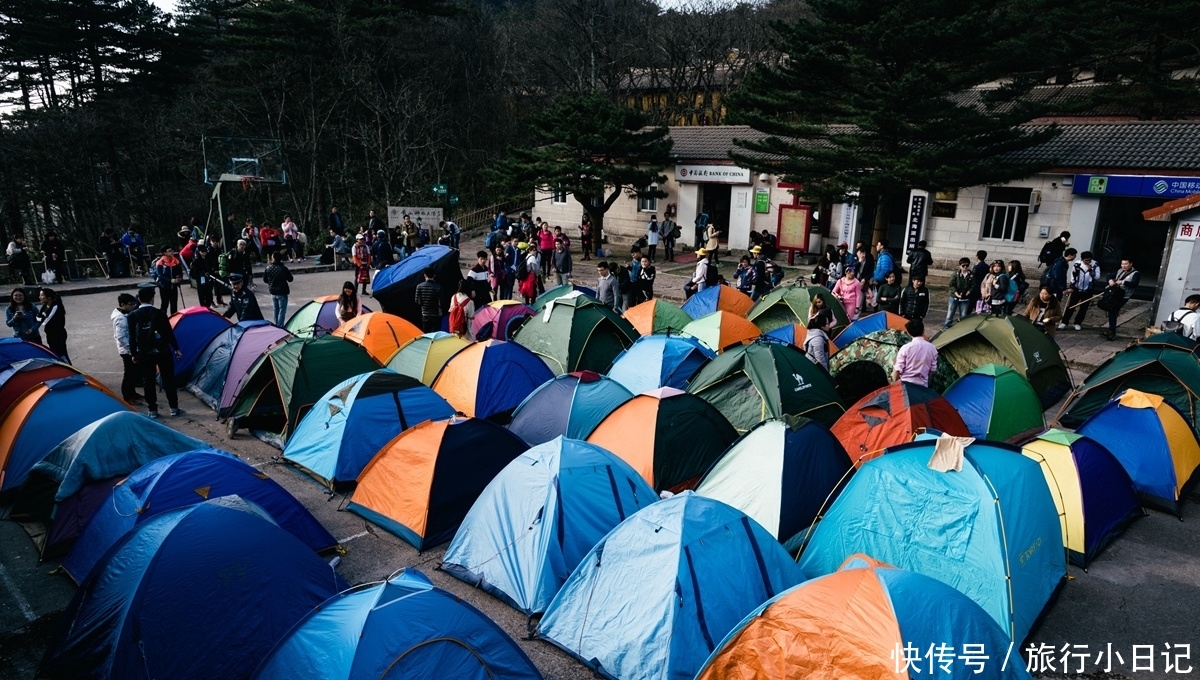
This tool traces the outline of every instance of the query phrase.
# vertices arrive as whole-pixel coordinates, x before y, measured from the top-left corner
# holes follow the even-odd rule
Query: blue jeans
[[[959,321],[970,314],[971,302],[969,299],[957,299],[951,296],[948,300],[947,314],[945,320],[944,327],[950,327],[955,320],[954,317],[957,310]]]
[[[273,310],[274,316],[274,324],[281,328],[285,326],[288,301],[288,295],[272,295]]]

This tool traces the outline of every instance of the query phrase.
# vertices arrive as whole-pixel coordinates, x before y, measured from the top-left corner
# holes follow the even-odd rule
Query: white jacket
[[[125,314],[119,309],[114,309],[110,316],[113,328],[113,335],[120,355],[131,355],[131,351],[129,343],[129,329]]]

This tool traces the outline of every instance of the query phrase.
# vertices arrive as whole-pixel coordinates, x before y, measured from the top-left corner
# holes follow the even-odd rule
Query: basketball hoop
[[[263,178],[259,176],[242,176],[240,180],[242,187],[244,191],[248,191],[251,187],[254,182],[261,181]]]

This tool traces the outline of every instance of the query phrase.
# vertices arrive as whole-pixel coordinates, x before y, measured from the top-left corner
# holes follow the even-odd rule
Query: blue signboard
[[[1179,198],[1200,193],[1200,177],[1160,176],[1092,175],[1080,174],[1075,176],[1072,190],[1074,194],[1098,196],[1149,197],[1158,198]]]

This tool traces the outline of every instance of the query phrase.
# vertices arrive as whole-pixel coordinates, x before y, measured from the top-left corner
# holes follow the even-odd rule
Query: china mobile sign
[[[680,182],[750,184],[750,169],[741,167],[724,165],[675,165],[675,179]]]

